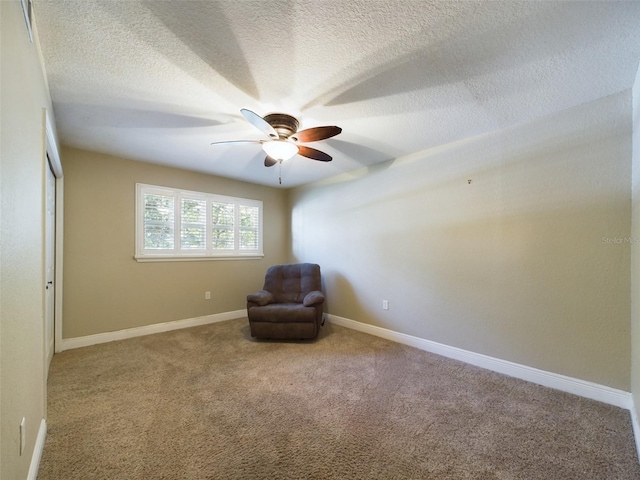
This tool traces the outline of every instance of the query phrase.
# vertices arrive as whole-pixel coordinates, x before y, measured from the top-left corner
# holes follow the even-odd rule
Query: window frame
[[[146,184],[136,183],[135,214],[135,252],[134,257],[138,262],[153,261],[190,261],[213,260],[255,259],[263,259],[263,202],[259,200],[236,197]],[[173,198],[173,249],[155,249],[145,248],[145,196],[150,194]],[[182,199],[206,201],[205,249],[182,248]],[[234,242],[233,249],[213,249],[212,234],[213,229],[212,208],[212,203],[226,203],[234,205],[234,220],[233,224]],[[258,239],[256,249],[244,250],[240,248],[240,206],[258,208],[258,225],[257,229]]]

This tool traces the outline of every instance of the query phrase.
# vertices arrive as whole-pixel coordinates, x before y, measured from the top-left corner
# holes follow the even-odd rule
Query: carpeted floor
[[[267,342],[250,339],[246,318],[63,352],[53,358],[49,380],[48,432],[38,479],[140,479],[520,479],[640,479],[629,412],[511,378],[328,323],[316,342]]]

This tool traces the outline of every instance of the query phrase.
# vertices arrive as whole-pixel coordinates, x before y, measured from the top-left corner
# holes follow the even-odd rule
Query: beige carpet
[[[624,410],[524,382],[341,327],[327,325],[316,342],[263,342],[250,339],[246,320],[234,320],[211,325],[72,350],[55,356],[50,371],[48,433],[38,479],[419,479],[640,479],[629,413]]]

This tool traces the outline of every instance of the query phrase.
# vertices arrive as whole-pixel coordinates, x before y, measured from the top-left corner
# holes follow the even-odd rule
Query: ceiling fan
[[[241,109],[242,115],[253,125],[268,136],[269,140],[246,140],[214,142],[210,145],[250,143],[261,144],[266,156],[264,164],[267,168],[289,159],[298,154],[311,159],[326,162],[332,161],[332,157],[324,152],[307,146],[298,144],[297,142],[311,142],[328,139],[341,133],[342,129],[336,126],[326,126],[314,127],[299,131],[299,121],[293,116],[282,113],[272,113],[262,117],[249,109]]]

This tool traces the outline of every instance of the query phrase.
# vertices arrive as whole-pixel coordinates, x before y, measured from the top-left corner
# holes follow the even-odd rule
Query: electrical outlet
[[[23,417],[20,423],[20,455],[22,455],[25,450],[26,444],[26,419],[27,418]]]
[[[205,298],[206,300],[210,300],[211,298],[211,293],[212,292],[209,291],[205,292]]]
[[[382,308],[385,310],[389,310],[389,304],[388,300],[383,300],[382,303]]]

